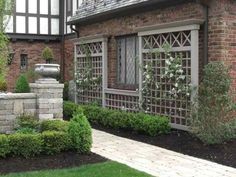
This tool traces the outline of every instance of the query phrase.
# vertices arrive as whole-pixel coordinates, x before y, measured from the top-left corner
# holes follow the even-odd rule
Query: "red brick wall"
[[[61,58],[61,46],[60,42],[53,42],[45,43],[44,41],[40,42],[39,41],[35,42],[23,41],[17,41],[15,42],[11,42],[11,45],[15,52],[14,58],[12,63],[9,67],[8,75],[7,76],[8,88],[9,92],[14,90],[16,80],[21,73],[23,73],[28,72],[20,69],[20,55],[23,54],[27,54],[28,56],[28,70],[33,69],[35,64],[38,63],[45,63],[41,56],[42,51],[46,45],[53,49],[54,57],[55,61],[53,62],[60,64]]]
[[[67,81],[72,80],[74,75],[74,43],[70,40],[72,39],[66,39],[64,43],[64,80]]]
[[[232,0],[219,0],[215,1],[212,1],[210,5],[209,12],[209,61],[224,61],[224,63],[232,67],[231,74],[233,81],[232,86],[235,92],[236,90],[236,1]]]
[[[199,19],[204,19],[204,15],[203,8],[200,4],[194,3],[189,3],[166,8],[164,9],[159,9],[152,11],[138,14],[130,16],[122,17],[105,21],[104,22],[83,26],[79,25],[78,28],[80,35],[80,37],[99,34],[105,34],[111,36],[109,40],[108,47],[108,82],[109,80],[108,87],[115,87],[116,79],[116,66],[117,68],[116,59],[116,45],[115,36],[117,36],[135,33],[135,28],[138,27],[153,25],[158,24],[178,21],[196,18]],[[202,42],[202,30],[200,33],[201,38],[200,42]],[[202,56],[202,51],[201,51],[199,56]],[[202,49],[202,44],[200,44],[201,48]]]

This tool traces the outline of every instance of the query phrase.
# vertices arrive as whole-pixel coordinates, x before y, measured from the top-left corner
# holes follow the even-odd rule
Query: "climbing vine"
[[[95,77],[93,73],[93,69],[91,53],[87,44],[81,44],[82,50],[85,54],[85,66],[83,66],[83,69],[79,70],[76,71],[75,75],[76,81],[77,86],[78,84],[78,92],[82,93],[87,89],[95,89],[101,84],[102,78],[101,76],[97,77]]]

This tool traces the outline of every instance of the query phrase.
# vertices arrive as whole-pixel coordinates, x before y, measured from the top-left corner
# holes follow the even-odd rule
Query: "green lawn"
[[[34,172],[20,173],[10,174],[3,177],[151,177],[151,176],[141,172],[135,170],[128,167],[128,166],[114,162],[107,162],[103,163],[83,166],[79,168],[56,170],[40,171]]]

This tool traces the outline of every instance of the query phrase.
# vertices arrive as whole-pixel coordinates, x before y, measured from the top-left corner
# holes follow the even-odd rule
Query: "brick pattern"
[[[230,0],[218,0],[216,1],[211,1],[209,12],[209,61],[222,61],[233,69],[231,69],[231,74],[233,81],[232,85],[233,91],[236,91],[236,1]]]
[[[15,51],[15,53],[13,61],[11,65],[9,65],[9,69],[7,77],[8,91],[14,91],[15,83],[17,79],[21,73],[25,73],[31,69],[34,69],[34,65],[38,63],[44,63],[46,62],[42,59],[41,54],[43,50],[46,46],[48,46],[53,49],[54,59],[54,63],[60,64],[61,58],[61,46],[60,42],[51,42],[45,43],[45,41],[36,41],[32,42],[26,41],[18,41],[14,42],[9,43]],[[28,56],[28,69],[26,70],[21,70],[20,67],[20,55],[22,54],[27,54]]]
[[[69,81],[73,79],[74,75],[74,44],[72,40],[70,39],[66,39],[64,43],[64,79],[65,81]]]

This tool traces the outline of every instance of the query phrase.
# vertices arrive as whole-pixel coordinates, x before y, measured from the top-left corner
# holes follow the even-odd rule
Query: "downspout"
[[[208,46],[209,40],[208,36],[209,32],[208,26],[209,28],[209,7],[207,5],[203,5],[204,9],[204,16],[205,20],[204,27],[204,40],[203,44],[204,52],[204,59],[203,63],[205,67],[206,63],[207,65],[209,61],[208,62],[209,58],[208,60]]]
[[[80,31],[76,30],[76,28],[73,28],[73,25],[70,25],[70,29],[75,32],[76,32],[77,38],[79,38],[79,32]]]

